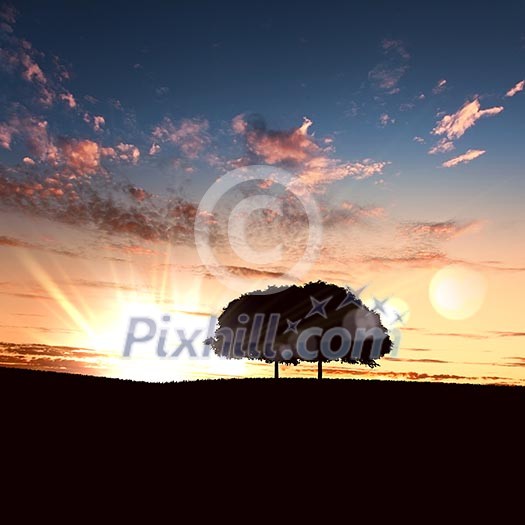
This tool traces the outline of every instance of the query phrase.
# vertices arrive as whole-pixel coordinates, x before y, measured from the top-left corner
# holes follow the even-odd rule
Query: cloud
[[[95,132],[101,131],[102,126],[105,125],[105,118],[99,115],[95,115],[93,118],[93,128]]]
[[[100,167],[101,152],[98,144],[90,140],[62,139],[59,143],[60,158],[67,168],[73,173],[80,176],[91,175],[97,172]]]
[[[0,246],[17,247],[27,247],[30,245],[24,241],[11,237],[5,236],[0,236]]]
[[[0,123],[0,147],[10,150],[13,136],[16,132],[10,124],[6,123]]]
[[[440,266],[449,262],[448,258],[442,252],[432,251],[417,250],[412,253],[410,253],[391,256],[371,256],[362,258],[362,262],[367,263],[377,269],[377,267],[384,268],[395,268],[401,266],[406,266],[410,268],[424,268]]]
[[[73,109],[77,107],[77,103],[74,97],[71,93],[67,92],[65,93],[60,94],[59,98],[64,101],[68,104],[69,108]]]
[[[461,163],[467,163],[477,158],[486,153],[486,150],[480,150],[470,149],[465,153],[449,160],[443,163],[442,166],[448,168],[455,166]]]
[[[473,101],[465,103],[456,113],[449,115],[445,115],[436,125],[432,132],[435,135],[444,135],[450,140],[454,140],[459,138],[482,117],[496,115],[503,111],[504,107],[498,106],[481,110],[479,101],[476,97]]]
[[[0,343],[1,366],[37,370],[66,372],[80,374],[89,374],[109,377],[114,376],[111,357],[106,354],[89,349],[58,346],[51,346],[40,344],[26,344]],[[55,332],[62,330],[52,327],[30,327],[25,327],[26,331],[34,330],[43,331],[51,330]],[[63,333],[71,333],[75,330],[63,329]]]
[[[395,119],[390,116],[386,113],[384,113],[380,115],[379,120],[380,124],[382,127],[386,127],[388,124],[392,124],[395,123]]]
[[[388,94],[394,94],[400,91],[398,84],[401,79],[408,69],[408,61],[410,57],[402,42],[398,40],[383,39],[381,44],[384,54],[388,57],[385,61],[378,64],[373,69],[369,71],[368,76],[369,80],[375,88],[385,91]]]
[[[240,159],[241,164],[251,164],[261,162],[278,165],[291,170],[295,173],[296,177],[294,184],[296,190],[313,191],[324,191],[324,186],[332,182],[349,177],[359,180],[367,178],[382,172],[388,162],[376,161],[369,159],[351,162],[345,162],[330,156],[334,151],[334,147],[331,141],[321,147],[308,132],[313,122],[305,116],[301,126],[287,130],[276,130],[268,129],[264,120],[258,115],[246,115],[242,114],[235,117],[232,122],[232,127],[235,133],[245,138],[247,153],[247,157]]]
[[[210,143],[210,137],[208,133],[209,123],[206,119],[183,119],[177,124],[173,122],[170,118],[165,117],[162,122],[153,129],[152,136],[155,143],[170,143],[177,146],[183,155],[190,159],[196,159]]]
[[[121,160],[132,163],[133,164],[137,164],[140,157],[140,151],[135,145],[131,144],[119,143],[115,148],[117,152],[116,157]]]
[[[86,124],[90,125],[95,132],[99,132],[102,131],[102,126],[106,125],[105,124],[105,119],[102,115],[97,115],[91,116],[89,113],[85,112],[83,116],[83,119]]]
[[[377,206],[362,206],[352,202],[346,201],[342,201],[337,207],[329,206],[322,210],[323,224],[327,227],[338,227],[342,225],[350,225],[357,224],[370,219],[378,219],[384,217],[385,213],[385,209]]]
[[[356,180],[363,180],[382,173],[384,169],[389,163],[381,161],[374,161],[371,159],[365,159],[361,161],[351,162],[342,162],[336,159],[331,159],[321,156],[308,161],[305,165],[304,170],[298,175],[297,182],[308,188],[314,189],[332,182],[350,177]]]
[[[6,149],[11,149],[12,140],[18,136],[23,139],[30,154],[42,161],[52,161],[56,160],[57,152],[56,148],[49,136],[48,131],[48,122],[40,119],[36,117],[25,114],[23,115],[14,115],[6,122],[0,124],[0,146]]]
[[[236,276],[244,278],[276,278],[278,279],[283,277],[283,271],[262,270],[243,266],[225,265],[221,267],[226,271]],[[199,266],[194,268],[198,273],[201,273],[208,277],[216,278],[215,276],[209,272],[207,268],[203,266]]]
[[[16,24],[16,19],[19,12],[10,4],[6,3],[0,6],[0,19],[13,26]]]
[[[442,93],[446,88],[447,80],[445,79],[441,79],[441,81],[440,79],[434,88],[433,87],[432,93],[435,95]]]
[[[476,232],[480,230],[484,224],[483,221],[475,220],[463,223],[451,220],[440,222],[418,222],[405,224],[400,227],[401,232],[406,236],[410,238],[419,237],[423,237],[438,240],[448,240],[464,234]]]
[[[407,60],[410,59],[410,54],[407,52],[403,42],[400,40],[385,39],[382,40],[381,46],[386,53],[395,52],[400,55],[403,59]]]
[[[440,139],[436,145],[429,149],[428,153],[431,154],[444,153],[452,151],[456,148],[453,142],[444,137],[444,138]]]
[[[512,97],[518,93],[519,92],[523,91],[525,87],[525,80],[523,80],[519,82],[513,87],[505,94],[505,97]]]
[[[170,89],[169,88],[165,86],[162,86],[155,89],[155,91],[156,95],[160,97],[167,95],[170,91]]]
[[[45,245],[32,243],[15,238],[7,236],[0,236],[0,247],[4,246],[5,247],[20,248],[33,249],[40,250],[53,253],[60,255],[71,257],[79,257],[82,255],[78,252],[51,246],[47,242]]]
[[[139,188],[134,186],[130,186],[128,189],[129,193],[137,202],[141,202],[150,197],[150,194],[143,189],[144,188]]]
[[[261,158],[268,164],[286,163],[291,164],[298,164],[310,160],[320,152],[320,148],[314,141],[312,136],[308,135],[308,128],[313,124],[308,118],[304,117],[303,124],[298,128],[284,131],[268,130],[265,121],[259,115],[252,115],[246,116],[241,114],[235,117],[232,122],[232,127],[235,133],[244,135],[248,149],[255,155]]]
[[[150,156],[153,156],[160,152],[161,148],[158,144],[154,143],[153,143],[150,148],[148,153],[149,153]]]
[[[493,331],[492,333],[498,336],[499,337],[525,337],[525,332],[505,331]],[[525,358],[521,358],[524,359],[525,359]]]
[[[372,84],[377,88],[387,91],[387,94],[395,94],[399,92],[398,84],[400,80],[404,75],[408,69],[408,65],[402,65],[395,67],[393,67],[387,64],[381,63],[376,66],[369,72],[368,77]]]
[[[150,241],[164,241],[176,244],[188,244],[194,241],[194,223],[197,212],[197,205],[177,196],[169,199],[167,203],[160,205],[150,202],[149,196],[142,188],[123,186],[107,181],[108,186],[98,189],[88,177],[76,177],[72,180],[58,172],[56,177],[43,178],[27,174],[16,174],[15,178],[8,177],[6,169],[0,166],[0,206],[16,211],[83,228],[92,227],[100,231],[119,236],[130,236]],[[100,150],[95,142],[84,144],[78,142],[69,145],[68,169],[83,172],[95,169],[100,159]],[[100,179],[99,184],[107,179]]]

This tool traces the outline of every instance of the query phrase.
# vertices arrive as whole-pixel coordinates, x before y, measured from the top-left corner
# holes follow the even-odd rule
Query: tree
[[[318,361],[318,378],[322,379],[322,363],[337,360],[349,363],[377,366],[376,360],[390,352],[392,343],[377,313],[369,309],[348,289],[318,281],[299,286],[270,287],[266,290],[245,294],[229,303],[218,319],[218,327],[213,338],[207,341],[219,356],[236,359],[257,359],[274,364],[274,377],[278,379],[279,363],[296,365],[302,361]]]

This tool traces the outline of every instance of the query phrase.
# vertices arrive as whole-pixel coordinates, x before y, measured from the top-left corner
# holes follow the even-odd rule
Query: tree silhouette
[[[348,289],[318,281],[299,286],[270,287],[266,290],[248,293],[230,302],[218,319],[218,328],[213,337],[207,341],[219,356],[236,359],[256,359],[275,364],[274,378],[278,378],[279,363],[296,365],[302,361],[318,361],[318,378],[322,379],[322,363],[334,360],[350,363],[360,363],[372,367],[377,366],[376,360],[390,352],[392,343],[377,313],[369,309]],[[351,341],[345,353],[343,334],[349,334]]]

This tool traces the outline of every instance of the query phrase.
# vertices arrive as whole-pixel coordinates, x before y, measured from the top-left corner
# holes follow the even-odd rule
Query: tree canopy
[[[379,314],[368,308],[350,289],[318,281],[299,286],[270,287],[266,290],[248,293],[232,301],[224,309],[218,320],[218,327],[213,338],[209,342],[217,355],[237,359],[247,358],[295,365],[302,361],[319,361],[326,362],[334,360],[351,363],[361,363],[372,367],[377,365],[377,359],[390,352],[392,343],[386,329],[382,324]],[[349,339],[345,353],[344,336]]]

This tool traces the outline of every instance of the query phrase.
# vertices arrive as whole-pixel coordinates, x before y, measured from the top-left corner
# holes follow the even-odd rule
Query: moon
[[[460,265],[449,265],[436,272],[431,281],[429,287],[429,298],[435,310],[442,316],[448,319],[455,320],[463,320],[471,317],[477,313],[484,303],[487,288],[484,276],[480,273],[467,267]]]

